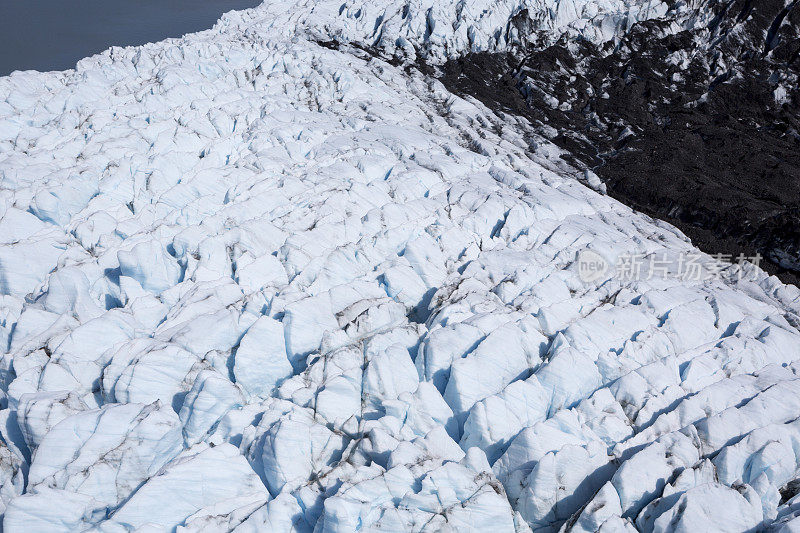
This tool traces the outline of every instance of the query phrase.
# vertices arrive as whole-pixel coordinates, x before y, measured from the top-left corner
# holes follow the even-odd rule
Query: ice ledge
[[[550,44],[565,35],[589,40],[596,43],[613,41],[639,21],[665,17],[669,10],[667,3],[659,0],[489,0],[477,2],[417,0],[401,3],[389,1],[337,0],[299,1],[289,6],[284,1],[268,0],[258,7],[247,11],[229,13],[222,18],[220,27],[230,26],[245,27],[254,31],[267,27],[305,33],[317,40],[356,44],[375,48],[389,55],[396,55],[412,60],[423,58],[428,62],[437,63],[470,52],[501,51],[532,42]]]

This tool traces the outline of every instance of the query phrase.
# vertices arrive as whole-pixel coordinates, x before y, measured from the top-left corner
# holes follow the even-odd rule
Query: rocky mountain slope
[[[536,0],[527,3],[345,4],[322,1],[268,2],[255,9],[226,15],[212,30],[137,48],[114,48],[63,73],[16,73],[0,80],[0,385],[0,506],[4,531],[612,531],[785,530],[798,527],[797,473],[800,468],[800,291],[749,263],[725,264],[700,251],[675,227],[635,211],[610,196],[585,165],[583,146],[601,145],[605,136],[576,132],[576,147],[565,145],[534,112],[536,80],[520,67],[514,87],[531,87],[481,102],[441,75],[457,60],[572,43],[623,50],[636,24],[662,24],[676,9],[666,2]]]

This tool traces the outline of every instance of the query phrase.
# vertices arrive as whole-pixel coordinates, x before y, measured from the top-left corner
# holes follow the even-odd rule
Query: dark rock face
[[[597,47],[585,42],[560,42],[548,47],[529,46],[512,54],[473,54],[447,63],[435,73],[452,92],[471,95],[493,109],[526,116],[539,131],[573,155],[577,166],[592,168],[607,185],[610,194],[633,207],[678,226],[705,252],[752,256],[758,251],[767,259],[761,266],[788,282],[798,283],[800,272],[800,10],[800,0],[710,0],[697,10],[712,14],[709,24],[674,33],[668,21],[651,21],[635,25],[620,43]]]

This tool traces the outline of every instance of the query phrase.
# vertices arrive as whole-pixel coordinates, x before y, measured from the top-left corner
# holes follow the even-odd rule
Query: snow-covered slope
[[[525,123],[452,95],[437,81],[364,55],[333,50],[316,42],[355,27],[349,41],[367,46],[366,27],[422,47],[444,20],[439,49],[492,46],[490,37],[523,5],[409,5],[407,26],[373,8],[320,2],[294,6],[278,3],[227,16],[212,30],[139,48],[113,49],[63,73],[17,73],[0,81],[0,327],[2,403],[0,414],[0,502],[4,531],[408,531],[647,530],[743,530],[800,513],[792,489],[800,461],[800,317],[800,292],[751,266],[727,267],[719,279],[693,280],[670,275],[628,280],[612,271],[591,282],[582,281],[575,257],[589,249],[609,260],[634,253],[646,258],[698,253],[681,234],[583,185],[552,144],[529,137]],[[549,30],[595,20],[590,4],[525,5]],[[616,13],[632,7],[608,2],[601,9]]]

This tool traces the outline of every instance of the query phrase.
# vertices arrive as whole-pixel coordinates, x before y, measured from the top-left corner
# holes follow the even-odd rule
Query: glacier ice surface
[[[522,23],[552,39],[565,34],[610,41],[636,19],[665,16],[665,3],[620,0],[370,3],[268,1],[256,9],[228,14],[211,30],[136,48],[113,48],[63,73],[18,72],[0,79],[0,507],[4,531],[528,531],[741,530],[764,526],[787,532],[799,527],[800,505],[790,490],[800,468],[800,291],[750,266],[711,280],[607,278],[584,284],[575,265],[576,254],[588,248],[606,257],[696,252],[683,235],[582,184],[555,147],[539,137],[532,146],[524,120],[493,113],[476,101],[455,96],[434,80],[376,58],[323,46],[331,39],[437,61],[461,53],[514,46]]]

